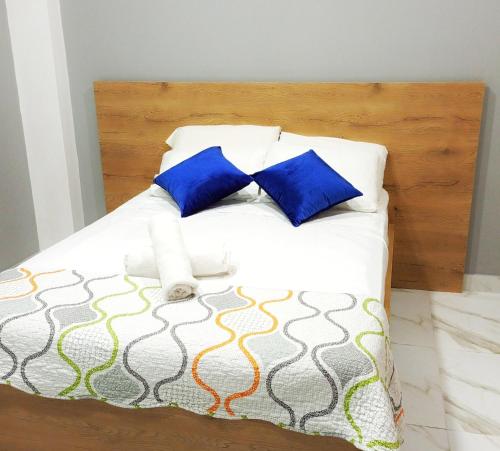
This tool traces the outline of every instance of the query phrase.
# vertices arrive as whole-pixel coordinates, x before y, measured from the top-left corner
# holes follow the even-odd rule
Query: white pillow
[[[324,161],[364,194],[360,197],[352,199],[339,205],[338,207],[363,212],[376,212],[383,187],[384,172],[387,155],[387,150],[383,145],[352,141],[338,138],[322,137],[310,137],[282,132],[278,143],[272,146],[266,156],[265,167],[270,166],[299,155],[311,149],[315,151]]]
[[[239,169],[247,174],[252,174],[263,169],[268,147],[234,146],[236,147],[225,146],[221,146],[224,157],[232,163]],[[207,147],[194,148],[192,147],[176,147],[163,155],[159,173],[161,173],[185,160],[206,149]]]
[[[173,149],[163,155],[159,174],[179,163],[207,148],[214,146],[221,146],[224,156],[243,172],[251,174],[263,169],[266,154],[271,144],[278,141],[281,130],[280,126],[230,125],[195,125],[179,127],[167,138],[166,143]],[[235,194],[241,197],[258,197],[259,186],[254,182]],[[156,188],[152,187],[150,191],[152,195],[162,195]]]
[[[166,143],[173,148],[193,148],[201,150],[212,146],[231,147],[235,148],[240,146],[253,147],[267,147],[279,139],[281,128],[277,126],[234,125],[213,125],[197,126],[189,126],[179,127],[167,138]]]

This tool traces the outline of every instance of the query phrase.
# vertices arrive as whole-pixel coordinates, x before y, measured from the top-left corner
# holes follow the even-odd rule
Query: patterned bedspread
[[[85,274],[76,270],[50,271],[34,274],[24,267],[0,273],[0,380],[27,392],[62,399],[94,398],[117,406],[133,408],[178,407],[197,413],[225,418],[266,420],[279,426],[310,434],[333,435],[350,441],[363,450],[399,449],[401,440],[402,407],[400,390],[389,347],[386,316],[381,302],[360,294],[338,294],[232,287],[217,293],[207,294],[179,303],[161,302],[158,281],[115,274]]]

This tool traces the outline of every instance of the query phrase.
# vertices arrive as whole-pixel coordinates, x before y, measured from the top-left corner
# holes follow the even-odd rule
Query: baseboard
[[[500,293],[500,276],[496,275],[474,274],[465,274],[464,279],[464,291],[485,292]]]

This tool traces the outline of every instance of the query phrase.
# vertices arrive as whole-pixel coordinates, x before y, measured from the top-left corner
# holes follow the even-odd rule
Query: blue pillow
[[[189,216],[206,208],[210,205],[242,189],[253,181],[251,177],[240,170],[225,158],[220,147],[216,146],[208,148],[172,167],[156,177],[153,181],[168,192],[179,206],[182,217]]]
[[[320,158],[312,149],[298,156],[272,166],[253,174],[253,178],[257,183],[280,207],[290,220],[294,226],[298,226],[318,213],[340,203],[362,195],[362,193],[358,190]]]

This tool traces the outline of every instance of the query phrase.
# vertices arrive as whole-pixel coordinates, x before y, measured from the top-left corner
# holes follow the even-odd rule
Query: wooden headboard
[[[461,292],[468,235],[471,203],[484,91],[483,83],[226,83],[108,82],[95,82],[95,93],[107,210],[112,210],[150,185],[153,176],[158,171],[162,154],[168,148],[164,141],[176,127],[189,124],[246,124],[279,125],[286,131],[304,134],[332,136],[384,144],[388,149],[389,155],[385,176],[385,186],[390,194],[390,205],[396,230],[393,281],[394,287]]]

